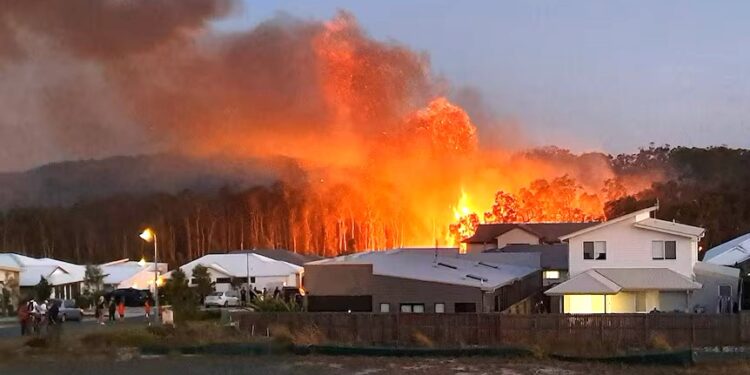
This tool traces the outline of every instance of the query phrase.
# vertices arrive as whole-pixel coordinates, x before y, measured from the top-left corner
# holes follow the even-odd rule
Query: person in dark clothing
[[[18,309],[18,317],[21,328],[21,335],[26,336],[29,332],[29,326],[31,318],[31,313],[28,309],[28,303],[20,303]]]
[[[117,305],[114,298],[110,298],[108,308],[109,317],[109,321],[113,321],[112,322],[116,321],[116,313]]]
[[[278,299],[280,297],[281,293],[281,292],[278,286],[274,289],[273,296],[274,299]]]
[[[48,327],[47,331],[48,335],[53,342],[58,342],[60,341],[62,325],[62,321],[59,316],[60,302],[54,301],[48,309],[47,313]]]
[[[247,305],[247,292],[243,287],[240,292],[241,306],[243,306],[243,307]]]

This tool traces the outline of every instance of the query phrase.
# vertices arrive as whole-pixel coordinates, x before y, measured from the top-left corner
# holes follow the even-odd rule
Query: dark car
[[[124,300],[126,306],[131,307],[139,307],[144,305],[145,301],[151,299],[151,292],[144,290],[140,290],[132,288],[125,289],[117,289],[103,295],[108,302],[113,297],[118,304],[120,300]]]

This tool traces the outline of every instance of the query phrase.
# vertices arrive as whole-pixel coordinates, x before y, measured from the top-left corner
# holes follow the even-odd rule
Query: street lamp
[[[154,246],[154,298],[156,314],[156,324],[160,324],[160,309],[159,302],[158,279],[158,252],[157,237],[155,232],[149,228],[147,228],[138,236],[147,242],[153,242]]]

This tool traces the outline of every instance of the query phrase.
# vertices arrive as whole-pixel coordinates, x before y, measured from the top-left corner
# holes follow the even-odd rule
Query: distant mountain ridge
[[[17,207],[68,206],[83,201],[97,200],[120,194],[140,195],[163,192],[173,194],[187,189],[197,191],[214,191],[224,187],[240,189],[253,186],[270,184],[279,179],[281,171],[299,171],[294,163],[289,160],[231,159],[221,158],[197,158],[175,154],[155,154],[134,156],[119,156],[96,160],[67,161],[49,164],[23,172],[0,173],[0,210]]]

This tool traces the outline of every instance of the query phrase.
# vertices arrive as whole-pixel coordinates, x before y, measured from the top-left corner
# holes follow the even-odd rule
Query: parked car
[[[235,291],[225,291],[223,292],[214,292],[205,297],[204,303],[205,307],[216,306],[239,306],[240,297],[239,296],[239,292]]]
[[[63,321],[76,321],[80,322],[83,317],[83,310],[77,307],[74,300],[50,299],[50,304],[57,304],[60,306],[58,316]]]
[[[145,301],[151,299],[151,292],[144,290],[140,290],[132,288],[128,288],[124,289],[117,289],[103,295],[108,302],[110,298],[114,298],[116,302],[124,298],[125,305],[129,307],[140,307],[144,305]]]

